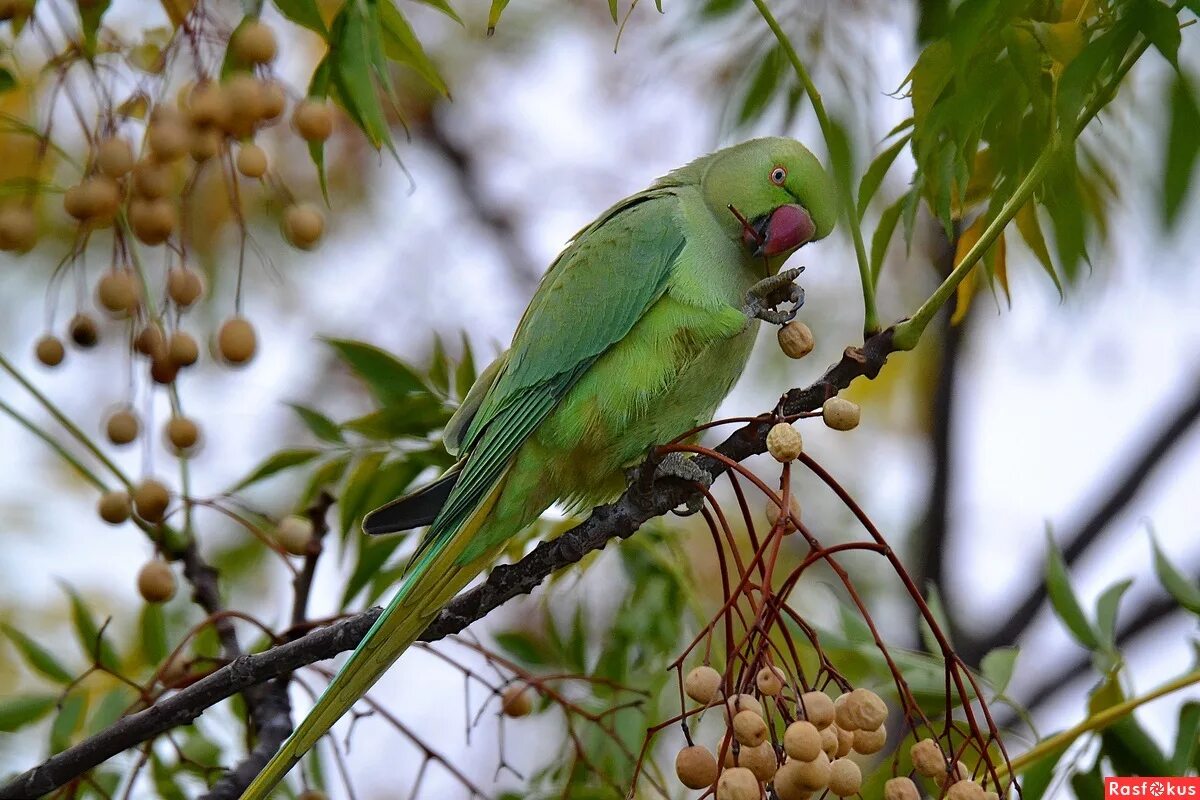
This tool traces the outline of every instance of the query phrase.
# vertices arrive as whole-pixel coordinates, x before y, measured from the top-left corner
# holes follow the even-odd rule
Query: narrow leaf
[[[417,0],[415,1],[436,9],[450,18],[460,25],[466,25],[462,19],[447,0]]]
[[[365,507],[375,476],[383,461],[384,453],[370,453],[362,458],[351,471],[342,492],[339,502],[339,514],[340,526],[343,537],[348,536],[355,524],[369,509]]]
[[[858,217],[861,222],[869,204],[882,182],[886,174],[899,154],[909,142],[912,134],[906,134],[878,155],[871,163],[860,181],[858,193]]]
[[[1005,692],[1011,680],[1020,650],[1015,647],[1001,647],[989,651],[983,658],[980,665],[982,673],[985,679],[999,695]]]
[[[381,349],[362,342],[340,339],[326,339],[327,343],[334,348],[342,359],[364,382],[382,405],[387,405],[401,400],[411,393],[421,391],[425,388],[419,376],[406,364]]]
[[[57,683],[68,684],[73,680],[73,676],[63,667],[51,653],[22,632],[8,624],[0,624],[0,628],[13,643],[29,666],[45,677]]]
[[[289,404],[309,430],[319,439],[333,443],[344,443],[345,439],[336,423],[323,414],[307,406],[299,404]]]
[[[487,26],[487,35],[492,36],[503,12],[508,4],[510,0],[492,0],[490,5]]]
[[[1169,229],[1177,223],[1191,184],[1191,178],[1200,149],[1200,105],[1189,81],[1180,73],[1173,82],[1170,101],[1171,119],[1166,147],[1164,153],[1163,180],[1163,217]]]
[[[1063,288],[1053,264],[1038,220],[1036,208],[1032,200],[1020,208],[1015,217],[1015,221],[1018,231],[1058,290],[1060,300],[1064,295]]]
[[[115,671],[119,668],[119,659],[111,644],[100,637],[100,629],[91,612],[82,599],[71,587],[64,585],[64,589],[68,594],[71,605],[72,620],[80,646],[89,659]]]
[[[1156,539],[1152,534],[1151,541],[1153,550],[1155,570],[1161,584],[1181,606],[1195,614],[1200,614],[1200,586],[1188,578],[1174,566],[1160,547]]]
[[[444,81],[401,11],[389,0],[379,0],[379,15],[382,28],[382,38],[384,50],[389,58],[410,67],[443,96],[449,97],[449,91]]]
[[[69,695],[63,702],[60,709],[51,726],[50,737],[50,754],[56,754],[66,749],[71,745],[73,737],[80,727],[85,717],[88,704],[88,695],[80,690]]]
[[[168,654],[167,632],[163,607],[161,603],[145,603],[139,621],[141,656],[146,665],[155,667],[161,664]]]
[[[1100,645],[1098,635],[1086,617],[1070,583],[1069,574],[1061,553],[1051,534],[1047,531],[1047,555],[1046,568],[1047,590],[1052,606],[1071,634],[1084,647],[1093,651],[1099,649]]]
[[[229,493],[235,493],[283,471],[297,467],[307,463],[321,455],[322,451],[309,448],[299,448],[280,451],[268,457],[256,467],[244,478],[228,490]]]
[[[273,0],[275,6],[285,18],[301,26],[320,34],[324,38],[328,37],[329,31],[322,17],[316,0]]]
[[[58,698],[53,695],[28,695],[30,696],[14,697],[0,701],[0,733],[12,733],[43,718],[54,708]]]
[[[1108,647],[1115,649],[1115,632],[1118,608],[1122,596],[1129,589],[1133,582],[1130,578],[1115,583],[1108,587],[1100,596],[1097,601],[1096,610],[1097,629],[1102,643]]]
[[[888,247],[893,237],[896,226],[907,203],[909,195],[905,194],[899,198],[881,214],[875,230],[872,236],[870,262],[873,283],[877,284]]]

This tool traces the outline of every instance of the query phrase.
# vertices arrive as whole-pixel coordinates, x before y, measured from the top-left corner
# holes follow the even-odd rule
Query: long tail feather
[[[458,563],[460,557],[486,519],[499,496],[504,481],[500,481],[463,526],[451,536],[442,537],[418,558],[394,598],[319,698],[307,716],[243,794],[241,800],[265,800],[288,772],[377,681],[383,674],[417,638],[446,603],[472,580],[497,553],[488,552],[464,565]]]
[[[460,462],[432,483],[393,501],[367,514],[363,522],[363,530],[370,535],[383,534],[418,528],[432,524],[458,481],[464,461]]]

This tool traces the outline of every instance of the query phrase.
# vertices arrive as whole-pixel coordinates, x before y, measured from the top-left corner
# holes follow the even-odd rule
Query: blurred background
[[[1089,240],[1090,262],[1060,296],[1031,253],[1013,237],[1007,250],[1011,305],[1000,291],[981,291],[963,322],[951,329],[942,317],[915,352],[893,355],[880,379],[851,388],[865,421],[849,434],[806,425],[806,449],[851,489],[921,582],[936,585],[957,647],[970,664],[998,645],[1021,647],[1008,695],[1024,707],[1041,735],[1078,722],[1098,675],[1044,601],[1046,536],[1063,547],[1084,609],[1115,581],[1133,578],[1116,623],[1131,693],[1155,686],[1196,661],[1196,618],[1176,611],[1154,574],[1152,534],[1170,560],[1193,580],[1200,578],[1200,429],[1200,282],[1196,192],[1189,194],[1175,231],[1165,232],[1159,214],[1170,64],[1144,57],[1092,135],[1119,190],[1107,203],[1106,229]],[[455,360],[467,341],[479,366],[503,350],[541,272],[571,235],[609,204],[699,154],[758,134],[792,134],[825,156],[810,108],[788,102],[786,86],[754,92],[767,33],[753,9],[699,3],[637,4],[618,37],[603,2],[513,2],[493,37],[485,36],[486,4],[461,3],[462,28],[424,4],[404,9],[453,96],[448,101],[403,71],[397,76],[406,130],[397,123],[399,160],[371,149],[344,118],[326,148],[330,199],[324,242],[311,253],[287,249],[274,232],[269,200],[249,210],[257,245],[246,266],[241,307],[259,331],[259,353],[247,367],[229,371],[207,356],[177,382],[182,404],[203,427],[203,449],[189,461],[192,496],[217,496],[273,451],[314,442],[286,403],[304,403],[340,420],[369,407],[362,386],[331,353],[322,336],[363,340],[425,369],[439,336]],[[96,492],[21,425],[0,415],[0,620],[29,632],[74,669],[87,664],[72,641],[68,584],[121,639],[133,636],[142,604],[134,579],[152,548],[132,526],[108,527],[95,517]],[[777,11],[865,166],[889,130],[911,113],[909,100],[896,92],[920,49],[920,29],[934,12],[918,3],[858,0],[780,4]],[[31,255],[0,254],[0,352],[85,431],[99,438],[107,412],[130,399],[146,416],[166,414],[168,398],[133,382],[119,324],[103,323],[101,346],[49,371],[33,359],[34,340],[92,299],[50,276],[71,246],[66,223],[53,222]],[[862,334],[861,298],[851,242],[841,232],[795,256],[808,297],[800,316],[816,333],[816,351],[799,363],[783,357],[766,329],[749,368],[717,416],[751,415],[770,409],[781,391],[810,383]],[[523,778],[496,765],[497,724],[488,716],[467,738],[462,674],[425,652],[409,652],[372,694],[481,786],[520,789]],[[289,575],[271,554],[222,516],[199,509],[196,521],[201,550],[228,575],[226,603],[280,626],[290,609]],[[573,592],[601,630],[629,591],[615,546],[586,572],[508,605],[471,629],[477,637],[538,626],[556,593]],[[888,252],[879,296],[885,320],[909,314],[941,279],[948,245],[937,224],[921,215],[911,248],[896,240]],[[346,759],[359,797],[403,796],[421,764],[421,754],[376,719],[363,720]],[[212,241],[195,251],[211,294],[187,321],[203,342],[234,307],[237,236],[217,218]],[[846,558],[891,644],[920,648],[914,612],[891,575],[868,556]],[[505,760],[527,778],[562,744],[561,722],[546,715],[507,724]],[[258,137],[296,196],[319,204],[320,190],[303,146],[279,127]],[[267,10],[263,16],[281,32],[276,72],[302,91],[321,49],[318,38]],[[352,564],[331,540],[314,582],[311,616],[335,614]],[[154,431],[132,449],[106,451],[132,475],[175,475],[174,461]],[[48,721],[0,739],[0,775],[25,769],[44,755]],[[304,476],[286,472],[246,491],[247,503],[270,516],[291,513]],[[166,15],[158,4],[116,0],[104,18],[114,35],[132,41]],[[814,482],[795,482],[806,519],[837,535],[852,521]],[[700,573],[711,556],[706,533],[688,521],[669,519],[663,528]],[[824,624],[836,621],[830,585],[816,578],[796,591],[794,606]],[[0,644],[0,694],[42,686],[7,643]],[[1180,694],[1145,707],[1143,724],[1164,746],[1173,741]],[[15,381],[0,375],[0,399],[54,432],[54,421]],[[228,744],[242,736],[228,714],[213,713],[199,723],[208,738]],[[466,796],[446,772],[431,768],[421,796]],[[889,199],[904,191],[913,164],[905,151],[880,192]],[[39,44],[0,28],[0,38],[36,70]],[[166,608],[180,631],[199,617],[184,590]],[[1186,28],[1180,60],[1195,75],[1200,54]],[[36,113],[64,119],[60,145],[70,147],[68,109],[38,105]],[[1019,752],[1037,737],[1018,723],[1008,745]],[[85,258],[93,276],[103,264],[107,245],[95,245]],[[11,93],[0,97],[9,114],[26,113]],[[55,201],[39,213],[62,216]],[[298,712],[309,701],[294,689]]]

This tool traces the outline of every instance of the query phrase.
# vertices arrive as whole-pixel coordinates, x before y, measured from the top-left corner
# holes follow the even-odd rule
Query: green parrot
[[[244,793],[243,800],[264,800],[295,763],[341,718],[415,640],[443,606],[495,560],[509,542],[556,501],[583,508],[614,499],[624,489],[626,470],[644,458],[649,449],[709,420],[744,369],[761,319],[779,323],[791,318],[804,296],[793,281],[799,270],[776,271],[797,248],[830,232],[838,215],[834,187],[816,157],[800,143],[786,138],[759,138],[703,156],[613,206],[574,236],[545,274],[517,328],[510,348],[481,374],[444,430],[445,446],[461,460],[436,482],[367,515],[363,526],[368,535],[430,526],[396,595],[295,732]],[[689,461],[677,459],[674,473],[688,476]],[[775,306],[790,299],[790,313]]]

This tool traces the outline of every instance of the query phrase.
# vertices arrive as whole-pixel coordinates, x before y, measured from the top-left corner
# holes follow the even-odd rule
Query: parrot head
[[[805,243],[826,237],[833,228],[838,214],[835,187],[815,156],[800,143],[788,138],[773,137],[753,140],[716,152],[700,180],[706,203],[731,237],[741,242],[752,258],[762,259],[773,269]]]

